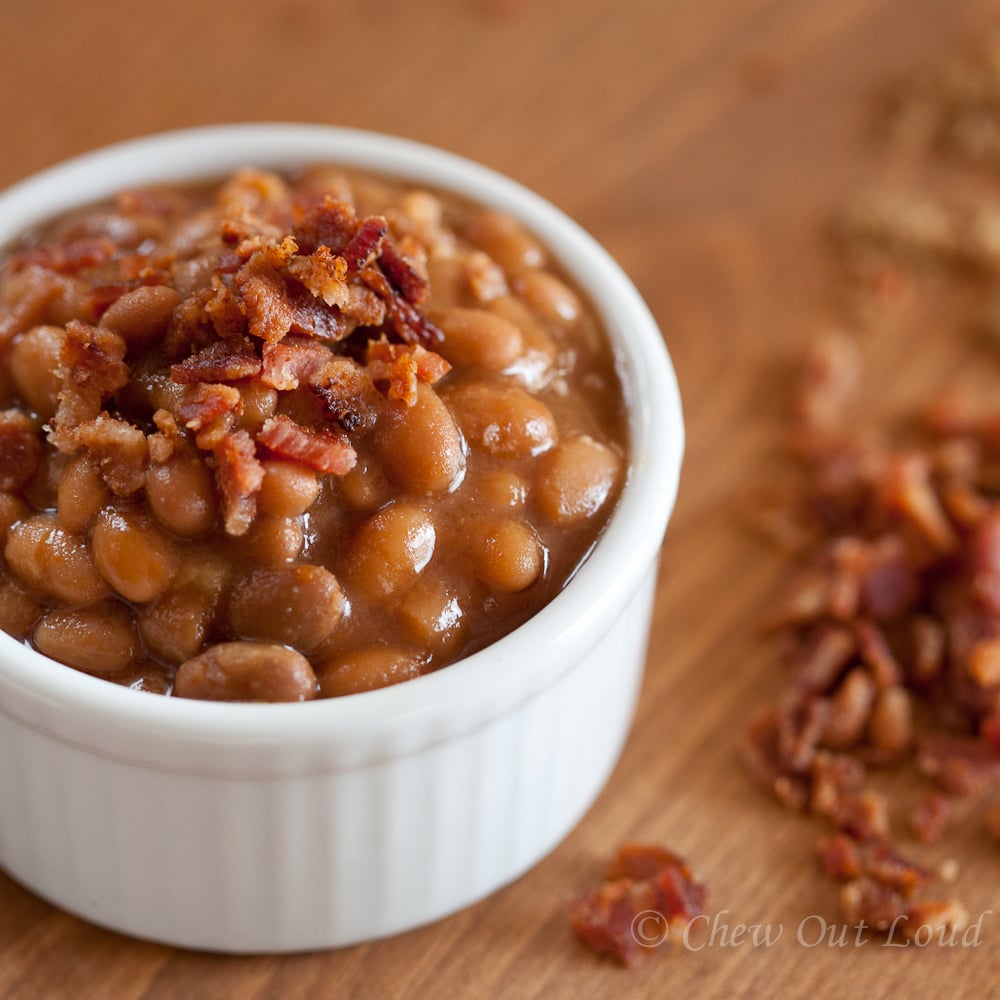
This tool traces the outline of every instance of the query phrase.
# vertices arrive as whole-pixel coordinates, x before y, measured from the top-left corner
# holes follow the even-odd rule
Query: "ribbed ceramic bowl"
[[[347,944],[410,929],[473,903],[531,868],[573,828],[606,782],[627,734],[644,665],[658,551],[676,493],[683,446],[682,416],[675,377],[656,324],[637,292],[606,252],[553,206],[507,178],[447,153],[383,135],[316,126],[263,124],[216,127],[155,136],[97,151],[38,174],[0,195],[0,245],[41,220],[138,184],[211,178],[245,164],[271,168],[326,161],[395,175],[464,195],[517,216],[542,239],[591,297],[614,341],[630,405],[631,467],[618,509],[588,561],[554,601],[514,633],[459,663],[403,685],[332,700],[288,705],[195,702],[134,692],[54,663],[0,633],[0,865],[13,877],[48,900],[93,922],[134,935],[193,948],[230,951],[293,951]]]

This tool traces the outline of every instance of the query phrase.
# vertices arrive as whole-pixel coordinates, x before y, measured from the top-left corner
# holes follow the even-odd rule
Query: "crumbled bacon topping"
[[[10,259],[10,266],[16,271],[32,265],[37,265],[60,274],[70,275],[107,262],[117,251],[116,245],[107,237],[78,239],[50,246],[31,248],[12,255]]]
[[[145,472],[149,452],[146,436],[141,429],[127,422],[102,413],[95,419],[80,425],[76,431],[76,439],[80,446],[90,452],[97,460],[104,480],[115,495],[125,497],[135,494],[145,485]]]
[[[346,437],[324,429],[314,430],[303,427],[284,415],[278,415],[267,420],[257,436],[257,441],[275,454],[298,462],[323,474],[344,475],[356,464],[356,454]]]
[[[220,340],[188,357],[185,361],[171,366],[171,377],[173,381],[185,384],[205,382],[234,382],[257,375],[261,371],[262,363],[251,342],[245,336],[237,340]]]
[[[214,452],[217,462],[216,477],[222,499],[225,530],[231,535],[240,536],[247,531],[256,512],[256,496],[263,482],[263,467],[257,457],[254,442],[246,431],[241,429],[222,437],[215,446]]]
[[[67,324],[60,356],[62,379],[62,389],[59,395],[59,407],[53,419],[49,440],[61,451],[71,453],[79,446],[74,433],[82,423],[96,419],[100,414],[106,401],[127,383],[129,376],[128,366],[124,362],[127,347],[123,338],[116,333],[74,320]]]
[[[280,176],[264,171],[241,170],[218,188],[214,218],[208,211],[173,250],[164,245],[153,254],[116,244],[114,232],[15,252],[5,264],[12,287],[25,286],[4,319],[0,339],[8,340],[27,329],[72,280],[90,281],[82,314],[96,323],[121,296],[145,284],[171,284],[178,272],[184,276],[160,342],[146,356],[128,355],[124,335],[80,320],[69,321],[61,348],[59,406],[46,427],[50,443],[64,453],[90,452],[114,495],[127,498],[143,488],[148,462],[163,463],[180,451],[199,454],[215,473],[226,531],[242,535],[253,521],[261,478],[260,453],[295,460],[325,475],[344,475],[356,461],[349,435],[371,431],[384,398],[413,405],[419,383],[435,383],[449,371],[449,364],[429,348],[441,341],[441,333],[419,310],[429,293],[425,248],[410,232],[394,235],[386,216],[358,216],[350,202],[293,191]],[[23,417],[0,414],[0,486],[21,488],[39,465],[42,445],[38,429]],[[180,209],[164,193],[141,191],[120,196],[120,203],[166,216]],[[244,414],[243,394],[277,393],[277,405],[252,419]],[[198,273],[186,269],[189,255],[197,260]]]

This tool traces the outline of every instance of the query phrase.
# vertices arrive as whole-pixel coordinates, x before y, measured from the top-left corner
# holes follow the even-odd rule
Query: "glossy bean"
[[[316,694],[316,676],[308,660],[299,653],[284,646],[244,641],[218,644],[181,664],[176,673],[174,691],[177,697],[219,701],[256,702],[299,702],[313,699]]]
[[[340,622],[345,610],[344,594],[335,576],[321,566],[302,564],[289,567],[256,570],[234,581],[229,597],[228,608],[229,624],[235,636],[285,644],[306,651],[315,647],[330,635]]]
[[[52,610],[40,619],[34,629],[33,643],[40,652],[58,661],[91,673],[117,673],[127,668],[139,650],[131,613],[119,603],[112,601],[103,601],[86,607]]]
[[[417,651],[405,646],[387,644],[366,646],[339,653],[323,661],[316,669],[321,697],[337,697],[381,688],[420,676],[422,661]]]

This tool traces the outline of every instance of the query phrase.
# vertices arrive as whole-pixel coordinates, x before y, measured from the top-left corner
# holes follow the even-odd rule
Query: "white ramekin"
[[[138,184],[214,177],[242,165],[273,167],[328,161],[389,174],[459,193],[512,214],[537,233],[591,297],[613,338],[631,408],[632,468],[617,511],[584,567],[553,602],[513,634],[459,663],[406,684],[335,700],[289,705],[201,703],[137,693],[57,664],[0,633],[0,864],[11,876],[54,903],[102,926],[176,945],[233,952],[311,950],[383,936],[433,920],[480,899],[532,867],[573,828],[607,780],[627,734],[643,669],[659,547],[675,498],[683,447],[682,415],[675,377],[657,325],[633,286],[605,251],[555,207],[507,178],[445,152],[384,135],[310,125],[258,124],[206,128],[154,136],[89,153],[34,176],[0,194],[0,245],[48,217]]]

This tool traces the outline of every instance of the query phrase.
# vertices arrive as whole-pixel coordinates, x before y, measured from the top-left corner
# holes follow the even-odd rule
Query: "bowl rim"
[[[634,285],[604,248],[561,210],[521,184],[485,166],[442,149],[383,133],[327,125],[260,122],[202,127],[154,134],[86,152],[35,174],[0,192],[0,246],[49,218],[132,185],[209,179],[244,165],[275,169],[324,161],[384,174],[450,191],[516,216],[538,236],[575,281],[585,288],[613,340],[629,408],[630,470],[617,507],[595,546],[567,586],[527,622],[489,646],[442,669],[398,685],[339,698],[292,704],[221,703],[179,699],[140,693],[53,661],[0,632],[0,713],[18,714],[8,695],[90,720],[97,727],[141,732],[145,738],[236,744],[290,742],[297,746],[342,744],[399,733],[414,718],[431,724],[420,729],[472,728],[522,703],[560,678],[603,634],[639,588],[655,560],[675,501],[684,447],[684,426],[676,375],[657,323]],[[545,639],[546,656],[528,656]]]

